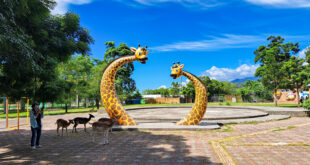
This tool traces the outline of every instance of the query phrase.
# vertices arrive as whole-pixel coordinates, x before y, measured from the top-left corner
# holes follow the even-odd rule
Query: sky
[[[255,55],[253,53],[259,46],[268,44],[267,39],[270,35],[281,36],[288,42],[299,43],[301,51],[297,55],[303,58],[305,49],[310,45],[310,34],[309,30],[310,24],[310,0],[56,0],[57,5],[51,14],[62,14],[71,11],[80,15],[81,26],[87,28],[95,41],[91,46],[91,57],[102,60],[106,49],[105,42],[114,40],[117,46],[121,43],[126,43],[129,47],[148,46],[149,53],[147,64],[134,62],[135,69],[132,78],[136,81],[136,85],[139,90],[150,89],[156,89],[160,87],[170,87],[172,82],[181,82],[180,78],[175,80],[170,77],[172,62],[179,62],[185,65],[183,69],[197,76],[206,76],[221,81],[230,81],[254,76],[255,70],[259,65],[254,62]],[[187,81],[183,76],[182,81],[184,85]]]

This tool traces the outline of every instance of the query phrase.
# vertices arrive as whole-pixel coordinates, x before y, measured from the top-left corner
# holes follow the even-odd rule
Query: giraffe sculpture
[[[125,64],[130,62],[137,61],[141,62],[143,65],[146,62],[149,51],[147,51],[147,46],[145,47],[140,47],[140,44],[138,48],[139,49],[133,48],[129,48],[136,54],[132,55],[118,58],[110,62],[107,66],[103,72],[103,74],[100,86],[100,92],[102,101],[105,108],[110,118],[116,119],[120,125],[136,125],[136,123],[125,111],[116,94],[115,87],[115,76],[118,69]]]
[[[188,78],[193,84],[195,89],[195,102],[192,109],[185,118],[184,118],[177,123],[177,125],[198,125],[205,113],[207,106],[207,88],[199,78],[192,74],[188,72],[181,70],[184,68],[184,64],[180,65],[178,61],[178,64],[173,63],[173,65],[170,70],[172,70],[170,75],[175,79],[183,75],[184,76]]]

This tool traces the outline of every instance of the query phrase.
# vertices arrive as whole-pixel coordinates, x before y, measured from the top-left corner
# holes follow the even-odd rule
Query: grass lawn
[[[163,106],[190,106],[194,104],[192,103],[185,103],[183,104],[142,104],[128,105],[124,105],[125,108],[138,107],[144,107]],[[274,103],[229,103],[229,106],[258,106],[275,107]],[[88,108],[68,109],[68,113],[66,114],[78,113],[90,113],[97,112],[96,107],[95,110],[96,111],[90,112],[91,111],[89,110],[93,108],[91,107]],[[65,109],[54,110],[50,110],[50,112],[47,108],[44,113],[46,115],[62,115],[67,113],[65,113]],[[215,106],[223,106],[227,105],[227,103],[211,102],[209,102],[208,105]],[[298,105],[296,104],[278,104],[279,107],[298,107]],[[17,116],[16,110],[11,110],[9,114],[9,118],[16,118]],[[25,117],[27,116],[27,112],[20,112],[20,117]],[[4,110],[0,111],[0,118],[5,118],[5,115],[3,111]],[[102,108],[104,107],[99,107]]]

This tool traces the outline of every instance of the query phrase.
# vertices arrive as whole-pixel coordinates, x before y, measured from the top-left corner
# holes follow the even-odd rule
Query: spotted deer
[[[86,133],[86,125],[91,119],[92,118],[96,118],[91,114],[89,114],[89,118],[78,117],[73,119],[74,120],[74,124],[72,132],[75,130],[75,132],[77,132],[76,128],[78,124],[84,124],[84,130]]]
[[[115,119],[111,119],[111,121],[106,121],[102,122],[98,121],[93,123],[89,123],[92,125],[93,130],[92,134],[93,140],[94,143],[95,141],[95,136],[96,132],[103,132],[104,134],[103,144],[109,144],[109,130],[113,128],[112,127],[116,124],[114,123],[117,123],[117,120]]]
[[[73,120],[69,120],[69,122],[66,120],[62,119],[58,119],[55,124],[57,124],[57,134],[59,137],[59,128],[62,127],[62,137],[63,135],[63,130],[65,127],[66,131],[67,137],[68,135],[67,128],[70,124],[74,124],[74,121]]]

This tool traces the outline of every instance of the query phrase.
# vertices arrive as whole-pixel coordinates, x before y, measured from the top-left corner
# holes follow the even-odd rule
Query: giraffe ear
[[[136,52],[136,48],[131,47],[130,50],[135,53]]]
[[[184,69],[184,64],[180,65],[181,70],[183,67]]]
[[[146,55],[148,55],[149,51],[146,51]]]

